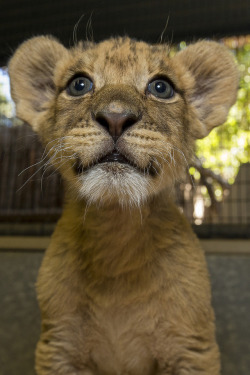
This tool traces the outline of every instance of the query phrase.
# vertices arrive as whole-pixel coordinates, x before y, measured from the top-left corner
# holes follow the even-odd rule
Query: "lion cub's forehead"
[[[144,42],[139,42],[126,37],[106,40],[97,44],[91,43],[86,43],[80,44],[77,48],[72,51],[72,55],[67,67],[68,73],[72,75],[80,73],[85,73],[94,79],[97,87],[107,84],[121,83],[128,84],[134,83],[138,86],[144,86],[147,81],[155,75],[164,74],[173,74],[170,60],[168,56],[168,46],[158,45],[150,45]]]
[[[149,45],[144,42],[140,42],[127,38],[119,38],[117,39],[113,39],[102,42],[96,45],[96,51],[99,56],[98,63],[103,60],[104,66],[112,66],[112,68],[116,67],[117,70],[128,70],[131,68],[142,68],[141,64],[149,70],[152,69],[157,68],[162,59],[163,58],[167,59],[167,54],[168,50],[162,46],[155,46]]]

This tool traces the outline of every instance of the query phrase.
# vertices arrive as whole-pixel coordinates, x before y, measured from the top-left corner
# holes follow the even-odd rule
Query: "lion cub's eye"
[[[151,93],[153,95],[160,98],[167,99],[173,97],[174,93],[174,90],[172,86],[166,81],[162,79],[157,79],[148,84],[147,91]]]
[[[88,78],[83,76],[81,76],[72,80],[69,84],[67,88],[67,91],[69,95],[74,96],[80,96],[85,94],[91,90],[93,86],[93,82]]]

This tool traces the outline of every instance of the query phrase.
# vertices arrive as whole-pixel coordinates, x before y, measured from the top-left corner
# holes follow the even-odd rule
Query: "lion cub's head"
[[[19,117],[31,124],[40,135],[51,161],[61,172],[73,192],[91,202],[118,202],[122,205],[131,204],[139,204],[150,196],[172,185],[176,178],[181,175],[187,164],[194,139],[203,137],[209,133],[212,128],[224,122],[230,107],[235,100],[238,81],[237,70],[233,59],[225,48],[214,42],[199,42],[190,46],[170,59],[167,45],[151,45],[126,38],[111,39],[98,44],[90,43],[83,43],[69,50],[51,37],[38,37],[29,40],[21,45],[11,60],[9,66],[12,94]]]

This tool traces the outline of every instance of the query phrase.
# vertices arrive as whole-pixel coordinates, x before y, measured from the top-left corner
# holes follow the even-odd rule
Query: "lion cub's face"
[[[229,108],[235,100],[237,84],[237,72],[232,58],[224,48],[213,42],[201,42],[193,44],[170,60],[167,45],[153,46],[126,38],[112,39],[98,44],[84,43],[69,51],[52,38],[40,37],[31,39],[20,47],[10,62],[9,68],[11,80],[12,94],[17,106],[17,115],[32,125],[40,134],[52,163],[59,169],[71,188],[80,196],[91,202],[117,202],[122,205],[131,204],[139,205],[143,200],[167,187],[171,187],[187,166],[194,138],[206,136],[213,127],[222,123],[225,119]]]

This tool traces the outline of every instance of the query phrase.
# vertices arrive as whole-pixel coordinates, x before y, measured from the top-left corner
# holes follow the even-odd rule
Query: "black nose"
[[[116,112],[98,112],[95,117],[95,120],[102,126],[108,130],[108,131],[115,141],[118,139],[125,130],[133,125],[138,121],[138,117],[134,113],[128,112],[114,113]]]

